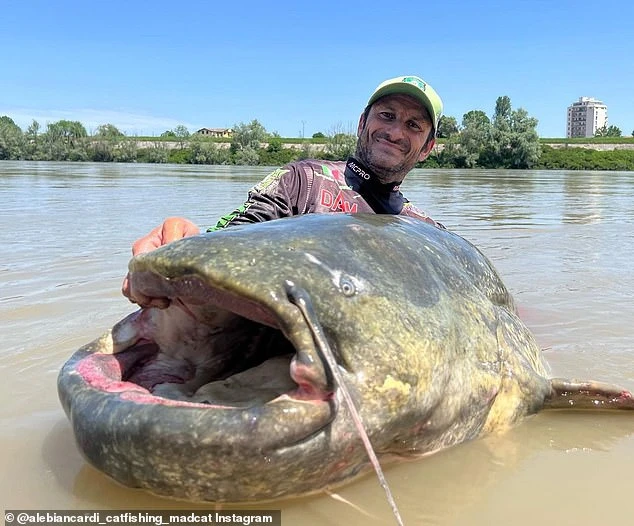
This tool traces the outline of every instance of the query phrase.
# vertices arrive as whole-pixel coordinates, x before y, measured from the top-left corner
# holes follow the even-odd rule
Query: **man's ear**
[[[435,138],[426,143],[421,152],[419,156],[418,161],[421,162],[425,160],[430,154],[435,144]]]
[[[359,137],[365,125],[365,113],[362,113],[359,120],[357,132],[357,137]]]

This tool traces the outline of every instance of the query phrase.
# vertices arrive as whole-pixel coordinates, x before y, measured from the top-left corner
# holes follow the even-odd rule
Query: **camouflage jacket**
[[[407,200],[400,192],[398,183],[384,184],[377,181],[375,176],[357,160],[351,157],[346,161],[333,162],[329,161],[305,160],[291,163],[274,171],[253,188],[249,192],[247,201],[237,209],[221,218],[214,227],[208,228],[209,232],[233,225],[266,221],[279,218],[310,213],[344,212],[349,213],[375,213],[398,214],[418,218],[439,227],[444,228]]]

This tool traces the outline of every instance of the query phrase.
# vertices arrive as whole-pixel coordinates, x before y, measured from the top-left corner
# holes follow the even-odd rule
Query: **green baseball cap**
[[[409,95],[419,100],[428,111],[433,122],[434,129],[437,129],[438,124],[443,108],[442,100],[433,88],[418,76],[400,76],[383,82],[378,86],[371,96],[368,102],[368,106],[372,104],[382,97],[387,95],[398,94],[404,94]]]

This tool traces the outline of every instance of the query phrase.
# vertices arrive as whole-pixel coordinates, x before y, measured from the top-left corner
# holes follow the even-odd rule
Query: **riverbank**
[[[541,142],[542,146],[548,146],[555,149],[575,148],[579,148],[600,151],[627,150],[634,150],[634,142],[630,143],[588,143],[566,142],[562,143],[558,142],[554,143],[546,142]]]
[[[341,134],[332,138],[304,139],[274,137],[267,142],[253,142],[245,146],[232,143],[230,139],[219,140],[195,136],[179,139],[160,137],[121,137],[111,138],[87,137],[53,143],[43,142],[25,143],[21,149],[6,150],[0,159],[15,160],[136,163],[265,166],[280,166],[300,159],[311,158],[329,160],[345,159],[354,153],[356,140],[353,135]],[[571,139],[539,139],[539,156],[532,156],[530,162],[521,162],[516,167],[540,169],[634,171],[634,138],[623,138]],[[451,152],[445,148],[445,139],[439,139],[428,159],[417,167],[432,168],[504,168],[490,163],[481,166],[477,159],[466,163],[460,149]]]
[[[634,150],[634,137],[630,142],[616,142],[612,143],[598,142],[580,142],[574,139],[570,140],[560,139],[555,140],[549,139],[540,139],[541,146],[548,146],[555,149],[578,148],[601,151],[626,150]],[[154,138],[149,137],[141,139],[135,138],[128,139],[133,141],[137,148],[147,148],[151,146],[159,145],[169,150],[180,149],[189,146],[190,141],[175,141],[165,140],[158,137]],[[281,147],[284,149],[299,150],[305,149],[307,146],[316,151],[324,151],[327,145],[325,142],[315,142],[308,139],[304,140],[298,139],[290,141],[286,139],[282,139]],[[230,149],[231,143],[228,139],[224,141],[208,141],[221,149]],[[440,152],[444,149],[445,143],[443,139],[439,139],[435,147],[436,151]],[[260,148],[265,149],[269,147],[269,142],[261,142]]]

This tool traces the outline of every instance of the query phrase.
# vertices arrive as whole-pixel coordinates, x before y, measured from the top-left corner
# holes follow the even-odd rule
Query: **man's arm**
[[[308,187],[305,180],[306,176],[302,167],[294,163],[275,170],[249,191],[247,201],[230,213],[221,217],[215,226],[208,228],[208,232],[219,230],[229,226],[250,223],[262,222],[298,214],[302,212],[297,204],[305,197]]]

